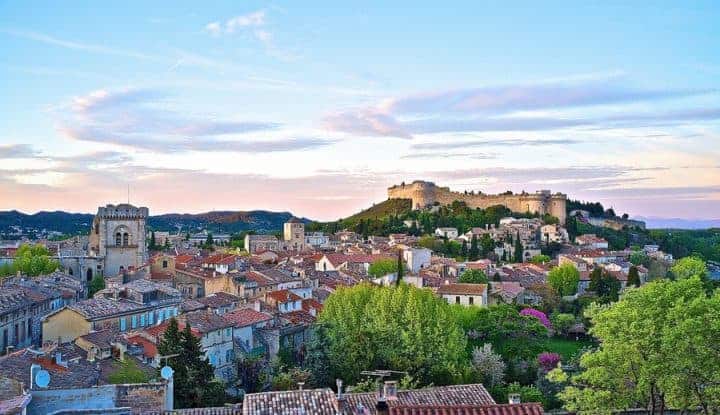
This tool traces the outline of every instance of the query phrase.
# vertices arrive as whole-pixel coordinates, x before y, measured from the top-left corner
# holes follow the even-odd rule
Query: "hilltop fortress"
[[[506,193],[508,194],[489,195],[481,193],[464,193],[451,191],[448,187],[440,187],[431,182],[423,181],[415,181],[409,184],[394,185],[388,188],[388,199],[411,199],[414,210],[437,204],[445,205],[450,204],[454,201],[463,201],[469,206],[475,208],[485,208],[495,205],[503,205],[515,212],[528,212],[553,215],[559,219],[562,224],[566,219],[566,207],[567,195],[560,193],[553,194],[548,190],[543,190],[532,193],[523,192],[519,194]]]

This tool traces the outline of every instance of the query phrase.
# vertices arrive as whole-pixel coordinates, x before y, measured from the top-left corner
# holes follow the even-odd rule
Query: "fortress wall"
[[[559,218],[562,224],[565,220],[566,196],[558,194],[539,193],[529,194],[496,195],[476,194],[468,194],[450,191],[449,187],[439,187],[430,182],[417,181],[409,184],[392,186],[388,190],[388,198],[398,198],[411,199],[414,210],[438,203],[442,205],[450,204],[455,201],[463,201],[469,206],[475,208],[485,208],[496,205],[502,205],[515,212],[536,212],[542,214],[549,213]]]

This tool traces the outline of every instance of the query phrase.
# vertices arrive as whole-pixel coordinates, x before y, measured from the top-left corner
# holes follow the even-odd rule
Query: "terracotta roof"
[[[325,415],[336,415],[339,411],[337,400],[331,389],[315,389],[313,390],[298,390],[249,394],[245,395],[243,406],[243,414],[247,415],[268,414],[302,414]]]
[[[439,405],[429,406],[425,405],[421,406],[390,406],[390,415],[543,415],[543,410],[542,405],[538,403],[527,403],[525,404],[514,404],[492,405],[477,406],[473,405]]]
[[[224,319],[231,323],[236,327],[244,327],[259,323],[264,321],[268,321],[272,319],[272,315],[254,310],[250,308],[242,308],[226,313],[222,316]]]
[[[298,301],[303,299],[296,294],[286,289],[281,290],[273,291],[267,294],[267,296],[273,299],[278,302],[283,303],[293,301]]]
[[[217,308],[221,307],[228,306],[239,303],[241,299],[234,295],[223,292],[217,292],[201,298],[198,298],[197,301],[211,308]]]
[[[448,284],[442,285],[438,288],[437,293],[440,294],[471,295],[480,295],[484,294],[487,290],[487,284],[456,283],[454,284]]]
[[[143,346],[143,355],[148,358],[153,358],[158,355],[157,347],[154,343],[140,335],[128,336],[126,340],[130,344],[137,344]]]
[[[435,387],[413,390],[402,390],[397,392],[397,400],[387,401],[391,409],[396,406],[424,406],[465,405],[481,406],[488,405],[495,405],[495,402],[482,384],[468,384],[466,385],[458,385]],[[345,395],[348,403],[348,407],[355,408],[366,408],[370,414],[374,414],[377,400],[375,391],[366,393],[349,393]]]
[[[302,307],[304,311],[308,311],[308,312],[312,309],[314,309],[318,311],[322,311],[323,306],[321,303],[316,300],[312,298],[307,298],[309,299],[303,299],[302,302]]]
[[[209,311],[202,310],[184,314],[179,317],[179,321],[186,324],[190,324],[191,329],[195,329],[202,334],[233,326],[221,316]]]
[[[237,255],[232,254],[226,255],[228,254],[218,254],[210,256],[203,261],[206,264],[216,264],[229,265],[235,263],[238,257]]]
[[[316,321],[316,317],[305,311],[299,310],[281,314],[280,318],[291,324],[296,325],[300,325],[304,324],[308,325],[312,324]]]
[[[106,349],[112,347],[111,343],[117,338],[118,334],[117,332],[107,329],[105,330],[95,331],[79,337],[79,338],[84,340],[102,349]]]

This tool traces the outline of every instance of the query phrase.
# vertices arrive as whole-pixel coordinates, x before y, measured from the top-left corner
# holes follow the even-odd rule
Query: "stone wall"
[[[490,195],[481,193],[470,194],[451,191],[448,187],[440,187],[431,182],[415,181],[409,184],[396,185],[388,188],[388,198],[412,199],[413,209],[419,209],[435,204],[446,205],[456,201],[463,201],[469,206],[475,208],[485,208],[496,205],[502,205],[515,212],[527,212],[543,214],[547,213],[557,217],[561,223],[565,223],[567,195],[559,193],[552,194],[548,191],[530,193]]]
[[[147,384],[133,384],[105,385],[91,388],[73,389],[61,389],[31,390],[32,399],[27,408],[27,415],[44,415],[54,413],[64,413],[85,412],[91,410],[101,411],[95,413],[124,413],[141,414],[149,412],[162,412],[165,408],[165,383],[149,383]],[[118,408],[128,408],[122,411]]]

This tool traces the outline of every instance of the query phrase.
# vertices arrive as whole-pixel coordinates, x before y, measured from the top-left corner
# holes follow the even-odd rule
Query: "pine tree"
[[[464,239],[462,243],[461,250],[461,255],[463,259],[467,259],[468,255],[468,250],[467,241]]]
[[[523,246],[521,241],[520,238],[519,231],[516,238],[515,237],[514,254],[514,262],[519,263],[523,262]]]
[[[214,369],[205,357],[202,348],[200,339],[193,334],[190,324],[186,324],[180,336],[180,344],[181,348],[179,363],[187,369],[187,376],[183,385],[176,383],[175,396],[180,408],[215,406],[222,404],[224,400],[223,386],[214,377]]]
[[[627,284],[627,286],[632,286],[639,287],[641,284],[640,278],[638,270],[636,266],[631,266],[628,273]]]
[[[397,262],[397,274],[396,285],[399,286],[403,278],[404,274],[404,265],[402,255],[402,251],[398,249]]]
[[[479,259],[479,249],[478,244],[477,235],[473,234],[471,241],[471,244],[469,252],[469,258],[471,261],[475,261]]]
[[[212,247],[214,244],[214,242],[213,237],[211,233],[208,233],[207,236],[205,244],[208,248]]]
[[[156,248],[156,238],[154,230],[153,232],[152,230],[151,234],[148,248],[151,250],[155,250]]]

